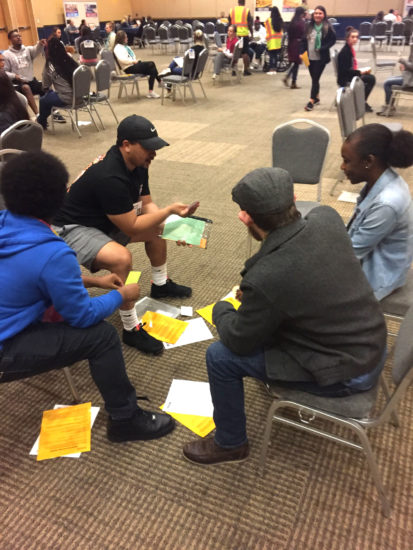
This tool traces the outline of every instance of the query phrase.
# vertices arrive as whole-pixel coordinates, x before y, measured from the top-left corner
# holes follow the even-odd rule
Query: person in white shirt
[[[393,22],[397,21],[397,17],[396,16],[393,9],[390,9],[388,13],[388,14],[385,15],[383,19],[385,21],[389,21]]]
[[[120,67],[126,74],[140,74],[149,76],[149,94],[145,97],[152,99],[156,99],[160,97],[159,94],[155,93],[153,90],[155,79],[160,82],[156,65],[153,61],[144,62],[144,61],[137,60],[133,51],[127,44],[128,40],[127,35],[125,31],[120,30],[116,33],[115,46],[113,52]]]
[[[255,57],[255,69],[260,65],[262,60],[261,57],[265,51],[266,47],[266,29],[261,23],[259,19],[254,20],[253,36],[252,40],[248,46],[254,51]]]

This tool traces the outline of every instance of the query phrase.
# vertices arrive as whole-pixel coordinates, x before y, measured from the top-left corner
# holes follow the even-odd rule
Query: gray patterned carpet
[[[412,388],[400,408],[401,428],[386,425],[370,435],[393,507],[391,519],[384,519],[363,457],[356,452],[284,427],[274,428],[264,478],[258,477],[257,470],[264,420],[270,402],[262,387],[255,380],[246,380],[246,406],[251,452],[250,459],[242,464],[203,468],[187,463],[180,452],[183,444],[194,436],[180,424],[173,433],[159,441],[117,445],[108,443],[105,434],[105,413],[101,410],[92,431],[92,450],[77,459],[60,458],[38,462],[28,453],[39,431],[42,411],[71,398],[62,373],[57,371],[33,378],[0,386],[1,427],[0,432],[0,550],[51,549],[186,550],[333,550],[352,548],[358,550],[410,550],[413,545],[413,431]],[[303,69],[298,77],[301,90],[286,90],[279,76],[253,75],[238,85],[223,83],[212,86],[209,73],[204,78],[208,100],[200,99],[196,105],[142,99],[138,101],[112,100],[119,119],[133,112],[149,117],[171,146],[160,151],[149,172],[153,199],[162,206],[174,200],[202,202],[198,213],[215,220],[208,249],[182,249],[169,244],[168,270],[173,279],[193,287],[193,296],[187,303],[197,309],[216,300],[238,282],[246,251],[246,234],[230,196],[231,187],[250,169],[270,165],[270,138],[275,125],[297,117],[313,118],[330,129],[333,136],[325,171],[323,202],[335,206],[346,221],[354,206],[336,200],[341,189],[352,190],[348,182],[340,185],[333,198],[328,194],[340,170],[340,138],[336,113],[329,110],[335,88],[331,66],[322,80],[322,103],[310,116],[301,109],[308,99],[309,77]],[[148,395],[152,409],[163,404],[172,379],[207,380],[204,357],[209,341],[167,351],[161,357],[149,358],[125,346],[124,351],[129,375],[140,394]],[[73,178],[97,155],[105,151],[114,141],[116,122],[104,112],[106,131],[98,133],[91,127],[83,127],[83,139],[78,139],[68,125],[58,125],[55,136],[46,133],[43,147],[65,161]],[[102,406],[102,401],[84,363],[71,368],[83,400]],[[142,271],[142,296],[149,292],[150,270],[142,245],[133,245],[134,268]],[[407,129],[413,130],[410,106],[403,104],[397,117]],[[296,186],[297,199],[315,199],[315,190]],[[378,108],[384,98],[380,85],[372,93],[371,104]],[[169,57],[154,55],[160,70],[166,66]],[[403,173],[411,186],[413,179],[411,170]],[[121,329],[117,313],[109,320]],[[368,122],[380,120],[374,115],[367,115]]]

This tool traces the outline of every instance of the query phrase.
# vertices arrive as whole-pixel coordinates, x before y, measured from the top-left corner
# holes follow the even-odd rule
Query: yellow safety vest
[[[231,24],[236,26],[236,32],[237,36],[249,36],[248,19],[249,9],[243,6],[237,6],[230,9]]]
[[[270,50],[280,49],[281,47],[282,38],[283,32],[281,31],[278,32],[274,31],[272,24],[271,17],[266,20],[265,27],[266,29],[267,49]]]

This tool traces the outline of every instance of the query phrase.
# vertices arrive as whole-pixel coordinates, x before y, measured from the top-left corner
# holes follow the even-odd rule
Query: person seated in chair
[[[367,112],[372,112],[373,110],[367,102],[367,100],[375,84],[376,80],[374,75],[370,74],[370,69],[358,69],[358,65],[354,48],[358,41],[359,33],[355,28],[350,26],[346,28],[346,43],[338,54],[337,63],[338,74],[337,81],[338,85],[344,87],[349,84],[354,76],[360,77],[364,84],[365,88],[365,107]]]
[[[378,300],[382,299],[404,284],[413,259],[413,206],[409,188],[405,181],[394,171],[394,167],[407,168],[413,165],[413,134],[403,130],[393,134],[386,126],[379,124],[368,124],[357,129],[344,141],[342,148],[342,169],[352,184],[366,183],[360,193],[355,211],[347,226],[355,254],[360,261],[363,270]]]
[[[392,94],[392,86],[401,86],[405,89],[413,92],[413,44],[410,47],[410,54],[408,59],[402,58],[399,59],[400,69],[402,73],[399,77],[389,77],[384,83],[385,103],[377,114],[380,116],[390,115],[395,112],[395,107],[393,104],[389,106]]]
[[[149,79],[148,83],[149,91],[146,97],[150,99],[158,99],[160,96],[153,90],[155,79],[160,83],[160,79],[156,65],[153,61],[146,62],[137,60],[133,51],[128,45],[128,38],[126,32],[120,29],[116,34],[115,45],[113,52],[116,60],[122,70],[127,74],[135,74],[148,75]]]
[[[207,367],[214,410],[215,436],[187,443],[183,450],[184,456],[194,463],[207,465],[246,459],[249,453],[244,406],[243,378],[247,376],[322,396],[341,397],[371,389],[377,381],[385,361],[386,329],[383,315],[356,257],[339,214],[327,205],[312,209],[303,220],[295,205],[292,179],[288,172],[279,168],[259,168],[247,174],[232,190],[232,198],[240,207],[238,217],[255,239],[262,242],[260,250],[245,263],[237,296],[241,303],[238,311],[228,301],[220,301],[213,307],[213,318],[220,340],[209,346],[206,356]]]
[[[228,27],[226,44],[225,48],[218,48],[218,52],[214,60],[214,72],[211,79],[215,79],[220,73],[225,64],[228,65],[230,64],[232,60],[235,47],[238,41],[238,37],[236,35],[236,31],[235,26],[231,25]]]
[[[53,107],[61,107],[67,105],[71,105],[73,100],[73,89],[72,87],[73,73],[78,66],[77,62],[67,53],[64,46],[61,41],[52,36],[47,45],[47,56],[42,78],[46,92],[44,96],[40,98],[39,105],[39,115],[37,119],[38,123],[46,130],[48,125],[47,120],[51,112]],[[62,115],[58,115],[58,118],[54,117],[55,122],[66,122]]]
[[[254,22],[253,35],[252,39],[249,44],[249,46],[255,56],[254,68],[258,68],[258,67],[262,62],[262,54],[265,52],[267,44],[266,35],[266,30],[258,18]]]
[[[33,153],[23,153],[8,161],[2,172],[1,189],[7,209],[0,211],[0,255],[2,267],[0,273],[0,384],[72,365],[79,361],[88,360],[92,377],[102,396],[109,416],[106,435],[112,441],[142,440],[159,438],[173,430],[174,422],[170,416],[156,412],[144,411],[137,406],[135,389],[128,379],[117,329],[103,320],[121,305],[137,298],[139,291],[137,284],[124,286],[118,276],[85,277],[83,282],[75,253],[50,229],[51,220],[65,198],[68,173],[64,165],[56,157],[40,151]],[[97,286],[112,291],[91,299],[84,286]]]
[[[119,276],[124,283],[132,267],[132,256],[126,246],[129,242],[143,242],[152,267],[152,279],[151,296],[156,299],[171,297],[183,298],[191,296],[191,288],[176,284],[167,275],[167,252],[166,241],[158,237],[162,233],[164,220],[171,214],[177,214],[184,217],[194,212],[198,204],[190,206],[177,202],[160,209],[152,200],[149,189],[148,169],[158,150],[168,145],[158,134],[152,123],[144,117],[132,115],[122,120],[118,127],[116,144],[89,166],[71,186],[65,198],[64,204],[54,218],[55,231],[76,251],[79,263],[91,271],[106,269]],[[163,353],[163,343],[148,334],[138,320],[134,302],[122,305],[120,313],[124,328],[123,339],[124,343],[147,353],[156,354]]]
[[[18,91],[26,96],[29,105],[35,115],[39,114],[34,95],[43,95],[42,83],[37,80],[34,76],[33,62],[36,57],[44,52],[44,48],[46,45],[46,40],[42,39],[34,46],[24,46],[22,42],[22,37],[17,29],[13,29],[8,33],[8,37],[11,44],[8,50],[3,51],[5,63],[4,69]]]
[[[79,33],[78,29],[74,24],[72,20],[71,19],[67,21],[67,25],[64,30],[68,39],[70,45],[74,45],[75,38],[79,35]]]

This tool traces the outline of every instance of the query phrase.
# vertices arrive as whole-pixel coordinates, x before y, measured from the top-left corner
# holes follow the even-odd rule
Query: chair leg
[[[192,85],[193,84],[189,81],[188,83],[191,93],[194,103],[198,102],[197,101]]]
[[[72,124],[72,129],[77,131],[79,139],[80,137],[81,139],[82,135],[78,126],[78,114],[76,109],[75,114],[75,119],[73,119],[73,115],[72,111],[70,111],[70,115]]]
[[[91,110],[89,106],[87,106],[86,109],[89,114],[90,117],[97,131],[100,132],[100,131],[93,116],[92,110]],[[97,115],[99,119],[100,119],[99,115]],[[96,112],[97,114],[97,111]]]
[[[264,473],[266,459],[271,432],[273,415],[277,407],[277,400],[273,400],[270,406],[267,414],[267,418],[264,432],[263,441],[261,447],[261,451],[259,460],[258,473],[262,477]]]
[[[380,498],[383,515],[388,518],[391,513],[390,503],[387,496],[381,480],[376,460],[372,451],[370,443],[365,431],[360,425],[353,423],[352,428],[359,438],[369,466],[371,474]]]
[[[98,118],[103,130],[105,130],[105,127],[99,113],[97,108],[96,105],[92,105],[91,107],[91,111],[92,109],[94,113],[95,112]]]
[[[380,384],[382,388],[382,390],[387,402],[389,402],[390,398],[390,396],[388,386],[383,374],[381,374],[380,377]],[[397,412],[394,410],[391,414],[391,424],[396,427],[400,427],[400,422],[398,418]]]
[[[115,113],[109,100],[107,100],[107,103],[110,108],[111,111],[115,119],[117,124],[119,124],[118,118],[117,117]]]
[[[63,367],[63,372],[67,382],[73,398],[74,403],[80,403],[81,401],[73,380],[69,367]]]

